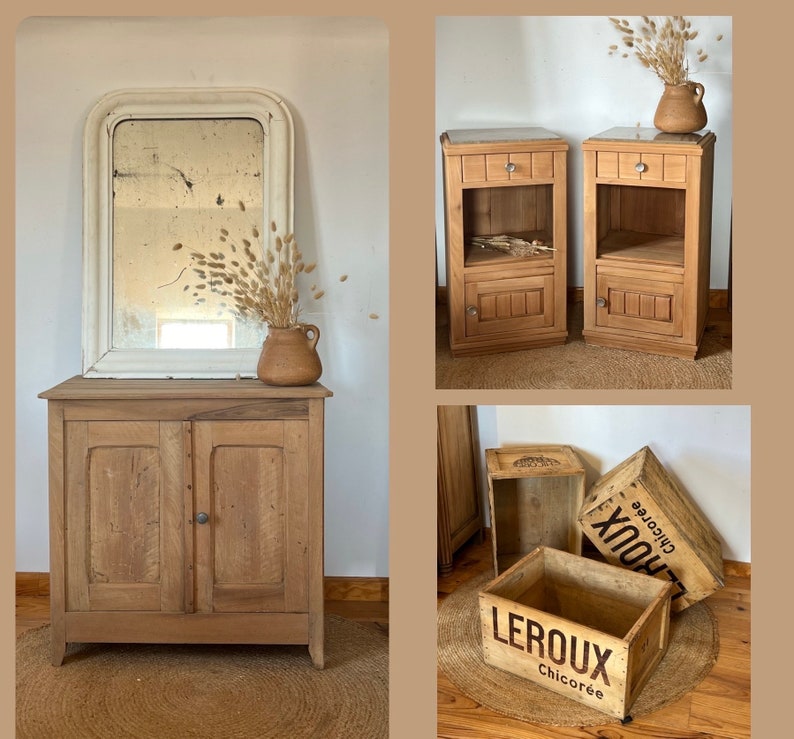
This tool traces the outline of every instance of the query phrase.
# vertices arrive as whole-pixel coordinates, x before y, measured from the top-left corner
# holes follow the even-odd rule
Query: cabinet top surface
[[[499,143],[523,141],[539,141],[560,140],[560,136],[543,128],[537,127],[516,127],[512,128],[464,129],[449,130],[444,132],[452,145],[466,144],[493,143]]]
[[[152,399],[225,398],[274,399],[307,398],[329,398],[333,393],[319,383],[296,387],[280,387],[267,385],[255,379],[105,379],[76,376],[40,394],[40,398],[51,400]]]
[[[605,141],[634,143],[638,142],[643,143],[682,145],[690,144],[694,146],[700,145],[711,132],[707,130],[683,134],[662,132],[655,128],[645,127],[615,127],[590,137],[588,141]]]

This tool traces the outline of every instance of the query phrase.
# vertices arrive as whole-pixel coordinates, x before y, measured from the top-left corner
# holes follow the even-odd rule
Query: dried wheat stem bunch
[[[312,272],[316,264],[306,264],[293,234],[282,236],[275,234],[277,226],[271,222],[271,230],[275,235],[272,246],[262,247],[259,228],[252,226],[249,238],[233,239],[225,228],[220,229],[219,241],[223,244],[222,250],[210,250],[206,253],[187,248],[194,262],[192,270],[198,280],[194,285],[185,285],[184,291],[192,289],[197,303],[206,302],[205,295],[210,292],[229,300],[220,306],[239,316],[258,318],[274,328],[298,327],[301,310],[297,280],[299,274]],[[178,242],[172,249],[179,250],[187,247]],[[246,210],[241,201],[240,210]]]
[[[641,16],[641,24],[633,28],[628,20],[608,17],[617,32],[621,34],[623,47],[630,50],[622,53],[622,57],[636,56],[645,67],[652,70],[666,85],[680,85],[689,82],[689,64],[687,54],[687,43],[698,38],[698,31],[691,28],[691,21],[684,16],[672,16],[652,18],[647,16]],[[702,48],[697,50],[697,60],[702,63],[709,57]],[[609,46],[610,54],[617,53],[621,47],[617,44]]]

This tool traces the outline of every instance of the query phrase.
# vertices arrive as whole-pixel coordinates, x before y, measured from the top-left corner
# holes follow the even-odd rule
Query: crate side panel
[[[584,532],[609,563],[674,583],[673,609],[679,611],[697,602],[721,587],[720,579],[714,576],[681,534],[680,529],[674,525],[659,507],[651,493],[642,485],[634,483],[614,493],[600,505],[581,514],[579,520]]]
[[[622,639],[629,633],[645,610],[638,605],[626,602],[619,593],[612,595],[602,592],[595,592],[588,587],[584,588],[582,582],[575,584],[552,582],[547,585],[547,602],[554,602],[554,608],[549,606],[548,610],[564,618],[613,636]]]
[[[486,458],[489,462],[488,467],[489,473],[500,476],[516,477],[525,476],[562,475],[584,474],[584,468],[581,460],[571,446],[537,445],[520,447],[507,447],[486,450]]]
[[[546,567],[545,551],[540,548],[535,550],[511,567],[505,570],[491,581],[483,588],[483,592],[496,594],[514,601],[521,601],[533,597],[527,594],[529,590],[535,588],[538,583],[543,583],[545,579]]]
[[[518,552],[527,553],[541,545],[561,550],[568,550],[572,539],[572,530],[577,528],[578,502],[576,498],[577,488],[572,484],[571,477],[560,477],[524,478],[516,481],[517,497]]]
[[[511,479],[492,480],[493,502],[491,514],[492,534],[496,543],[496,549],[497,555],[514,554],[520,551],[519,517],[518,516],[519,498],[516,480]]]
[[[483,656],[487,663],[521,676],[555,692],[619,718],[625,718],[626,712],[628,645],[621,640],[588,628],[488,593],[480,593],[480,613],[483,643]]]
[[[669,596],[659,600],[639,622],[636,632],[632,635],[629,651],[629,659],[627,668],[628,680],[627,704],[631,706],[641,692],[654,670],[665,654],[668,646],[671,604]]]
[[[722,582],[723,575],[722,552],[718,534],[696,507],[687,494],[663,466],[656,456],[649,450],[642,472],[641,481],[649,495],[657,504],[658,512],[666,514],[692,549],[698,552],[699,557],[710,572]]]
[[[616,491],[623,489],[637,479],[643,466],[647,447],[646,446],[597,479],[588,492],[583,508],[585,510],[599,506]]]
[[[586,558],[574,556],[565,552],[546,549],[544,552],[546,579],[553,582],[579,588],[584,581],[588,590],[605,596],[614,597],[618,594],[621,601],[642,611],[646,608],[670,586],[666,583],[660,582],[643,574],[635,573],[619,567]]]

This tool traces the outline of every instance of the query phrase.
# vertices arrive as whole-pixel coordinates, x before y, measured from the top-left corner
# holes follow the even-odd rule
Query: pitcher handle
[[[692,85],[694,91],[695,97],[694,101],[695,105],[699,104],[703,97],[704,93],[704,88],[702,84],[695,81]]]
[[[304,334],[310,343],[310,348],[313,349],[315,348],[320,336],[320,331],[318,327],[312,324],[302,324],[301,326]]]

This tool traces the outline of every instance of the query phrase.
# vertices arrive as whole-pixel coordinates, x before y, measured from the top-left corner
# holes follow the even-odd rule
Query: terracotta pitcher
[[[264,342],[257,367],[257,376],[263,382],[270,385],[287,386],[309,385],[318,380],[322,372],[322,366],[316,347],[320,335],[319,328],[310,324],[302,324],[291,328],[268,328],[268,334]]]
[[[661,131],[671,133],[691,133],[703,129],[707,122],[707,114],[702,102],[704,88],[702,84],[695,82],[690,82],[680,85],[665,85],[665,89],[657,108],[654,119],[654,126]]]

